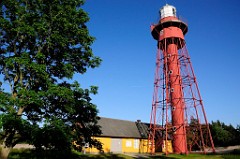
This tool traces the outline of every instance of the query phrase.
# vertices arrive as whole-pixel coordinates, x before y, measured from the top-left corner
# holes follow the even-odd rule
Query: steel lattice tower
[[[205,153],[209,151],[215,152],[214,145],[208,123],[202,100],[189,56],[186,48],[186,44],[184,37],[188,30],[187,24],[176,17],[176,8],[170,5],[166,5],[160,10],[161,18],[158,24],[151,26],[151,33],[154,39],[157,40],[157,49],[156,66],[154,84],[154,89],[150,122],[150,127],[148,141],[148,151],[153,154],[160,149],[164,148],[166,150],[166,154],[169,153],[167,141],[171,139],[172,143],[173,153],[181,153],[186,154],[190,151],[195,150],[201,151]]]

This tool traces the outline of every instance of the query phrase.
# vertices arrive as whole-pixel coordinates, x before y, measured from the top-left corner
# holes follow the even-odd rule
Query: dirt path
[[[26,144],[17,144],[12,148],[17,149],[31,149],[36,148],[32,145]]]
[[[216,149],[216,153],[228,153],[233,151],[237,149],[240,149],[240,145],[236,145],[238,146],[234,146],[222,147],[217,147]]]

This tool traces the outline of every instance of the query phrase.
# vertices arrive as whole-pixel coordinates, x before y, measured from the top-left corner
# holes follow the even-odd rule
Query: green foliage
[[[217,120],[216,122],[212,122],[212,124],[210,124],[210,128],[211,130],[212,136],[215,146],[227,146],[240,145],[240,132],[237,128],[235,129],[231,124],[229,125],[224,124],[224,123]]]
[[[58,120],[56,120],[49,124],[44,125],[42,128],[33,130],[33,137],[32,142],[35,146],[37,150],[44,149],[42,148],[47,149],[64,150],[70,150],[71,144],[71,129],[68,127],[62,122]]]
[[[101,58],[94,56],[90,46],[95,39],[89,35],[88,29],[85,23],[89,20],[87,13],[80,7],[84,4],[83,0],[6,0],[1,0],[0,5],[0,72],[4,77],[4,82],[9,84],[9,91],[5,91],[1,85],[0,90],[0,118],[2,119],[0,125],[2,127],[1,138],[6,146],[13,147],[17,142],[26,141],[33,144],[39,149],[43,147],[56,150],[69,149],[72,141],[83,142],[88,142],[91,146],[95,145],[100,148],[99,143],[91,139],[92,135],[100,134],[101,132],[97,123],[98,119],[97,115],[98,111],[95,105],[91,101],[90,94],[97,94],[97,86],[91,86],[90,89],[82,89],[78,82],[69,83],[75,73],[84,74],[88,68],[94,68],[99,66],[101,62]]]
[[[16,117],[15,115],[9,114],[5,114],[4,116],[3,114],[2,120],[4,133],[3,135],[5,138],[5,145],[8,146],[12,146],[14,143],[14,145],[19,142],[28,141],[30,140],[29,136],[31,136],[31,130],[34,126],[32,125],[27,121],[21,118]],[[7,134],[9,135],[6,135]],[[22,137],[19,137],[20,136]]]

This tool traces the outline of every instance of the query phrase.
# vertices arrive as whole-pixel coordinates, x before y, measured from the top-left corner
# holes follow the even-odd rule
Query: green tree
[[[215,146],[227,146],[236,145],[237,143],[237,138],[236,129],[231,125],[226,125],[218,120],[216,122],[212,122],[212,124],[210,126],[212,134],[213,139]]]
[[[240,145],[240,125],[237,125],[236,130],[236,136],[237,142],[236,140],[236,145]]]
[[[228,146],[239,145],[240,143],[240,134],[237,129],[238,128],[234,128],[233,125],[229,124],[231,125],[226,125],[223,123],[222,125],[223,129],[229,132],[230,134],[230,140],[228,144]]]
[[[2,158],[6,157],[15,144],[22,141],[26,141],[34,145],[38,148],[44,146],[48,148],[61,149],[70,149],[72,141],[76,141],[81,147],[86,141],[91,146],[97,145],[100,149],[101,145],[90,137],[101,133],[99,126],[97,124],[98,119],[96,106],[91,101],[90,94],[97,94],[97,86],[92,86],[88,89],[81,88],[78,82],[70,82],[75,73],[84,74],[88,68],[94,68],[100,65],[101,59],[93,54],[90,46],[93,43],[94,39],[89,33],[86,23],[89,19],[88,14],[81,8],[85,1],[81,0],[1,0],[0,5],[1,9],[0,14],[0,70],[1,74],[4,78],[4,82],[9,84],[10,91],[5,91],[1,86],[0,95],[0,115],[2,120],[1,124],[3,129],[1,133],[2,145]]]

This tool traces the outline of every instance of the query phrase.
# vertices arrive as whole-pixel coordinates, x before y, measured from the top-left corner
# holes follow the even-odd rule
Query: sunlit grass
[[[180,155],[172,154],[170,154],[166,156],[164,155],[158,155],[150,157],[151,158],[169,159],[240,159],[240,154],[207,154],[209,155],[196,154]]]

